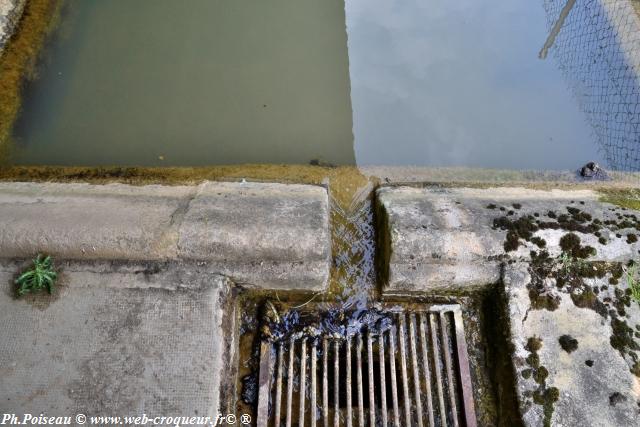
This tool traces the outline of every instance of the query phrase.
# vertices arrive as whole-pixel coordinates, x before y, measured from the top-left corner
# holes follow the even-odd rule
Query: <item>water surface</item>
[[[36,164],[91,165],[194,165],[248,163],[306,163],[314,159],[329,163],[353,164],[354,159],[344,7],[341,0],[279,0],[259,1],[192,0],[187,3],[164,0],[126,1],[68,0],[60,30],[46,50],[39,72],[39,79],[26,88],[22,113],[14,131],[17,142],[16,163]]]
[[[359,164],[414,164],[434,166],[463,166],[548,169],[571,169],[589,160],[601,158],[589,125],[561,72],[552,59],[540,60],[537,55],[547,36],[546,16],[540,1],[522,0],[458,0],[405,0],[394,2],[383,0],[352,0],[346,2],[356,157]]]
[[[567,67],[562,55],[580,58],[587,49],[568,50],[568,44],[552,45],[547,59],[537,57],[559,13],[553,0],[400,0],[270,0],[261,2],[212,0],[194,0],[186,4],[165,0],[112,1],[69,0],[59,31],[47,47],[38,69],[39,78],[25,87],[23,108],[14,129],[14,162],[21,164],[93,165],[204,165],[246,163],[269,163],[448,166],[530,169],[572,169],[593,160],[616,166],[605,143],[610,138],[585,107],[582,91],[592,90],[583,84],[590,78]],[[559,39],[604,31],[609,19],[576,19],[583,10],[577,9],[560,32]],[[630,123],[627,139],[633,143],[640,133],[635,115],[610,119]],[[585,6],[593,16],[607,16],[594,0]],[[636,79],[619,90],[637,92]],[[606,98],[602,101],[604,110],[615,108]],[[593,59],[609,67],[606,57]],[[612,42],[607,50],[620,49]]]

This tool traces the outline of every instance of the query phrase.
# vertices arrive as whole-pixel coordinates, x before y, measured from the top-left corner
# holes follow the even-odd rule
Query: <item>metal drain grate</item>
[[[338,426],[459,426],[476,427],[476,422],[466,344],[460,307],[456,305],[439,305],[417,310],[390,309],[390,322],[386,328],[374,332],[365,327],[346,338],[338,338],[330,334],[315,336],[299,335],[280,342],[263,342],[261,348],[257,421],[259,427],[302,426],[321,427]]]

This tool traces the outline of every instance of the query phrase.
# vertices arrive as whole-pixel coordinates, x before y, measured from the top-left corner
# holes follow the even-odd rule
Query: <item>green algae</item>
[[[636,210],[640,210],[640,189],[599,189],[598,192],[600,195],[600,201],[612,204],[624,208]]]
[[[0,59],[0,159],[4,158],[9,150],[11,129],[16,118],[21,105],[21,91],[24,79],[32,79],[36,78],[35,65],[46,38],[56,25],[62,1],[58,0],[28,0],[25,5],[23,13],[14,33],[6,45]]]

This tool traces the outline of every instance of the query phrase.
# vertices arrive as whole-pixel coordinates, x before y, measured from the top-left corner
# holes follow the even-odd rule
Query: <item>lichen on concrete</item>
[[[578,307],[571,297],[569,287],[551,289],[558,302],[553,311],[536,309],[531,303],[528,293],[528,286],[532,279],[529,265],[523,263],[511,265],[505,272],[505,290],[509,303],[511,337],[515,348],[513,359],[517,374],[516,386],[524,422],[527,426],[550,425],[581,425],[582,420],[589,419],[590,425],[607,426],[634,426],[638,415],[638,378],[633,371],[636,362],[629,352],[640,340],[633,337],[627,325],[640,322],[640,307],[636,304],[626,307],[626,315],[620,318],[615,308],[615,289],[627,287],[624,283],[610,286],[607,279],[611,273],[603,276],[583,279],[590,289],[599,288],[598,294],[594,294],[606,310],[598,312],[590,306]],[[626,399],[609,406],[609,395],[617,392]],[[540,345],[532,346],[532,337],[536,337]],[[541,380],[546,388],[541,389]],[[608,342],[614,338],[613,346]],[[625,348],[622,352],[615,347]]]

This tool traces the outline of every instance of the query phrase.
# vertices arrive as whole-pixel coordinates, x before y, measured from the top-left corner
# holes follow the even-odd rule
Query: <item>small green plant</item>
[[[560,258],[561,269],[563,273],[568,274],[580,269],[584,267],[586,263],[583,259],[575,258],[570,254],[563,251]]]
[[[636,302],[640,303],[640,281],[637,276],[637,264],[633,264],[626,268],[626,280],[630,290],[631,290],[631,296]]]
[[[33,261],[32,267],[24,272],[17,278],[15,282],[18,287],[17,290],[17,295],[21,296],[28,293],[39,292],[45,288],[50,295],[52,292],[57,278],[57,274],[54,268],[52,260],[50,256],[43,257],[43,256],[39,254]]]

